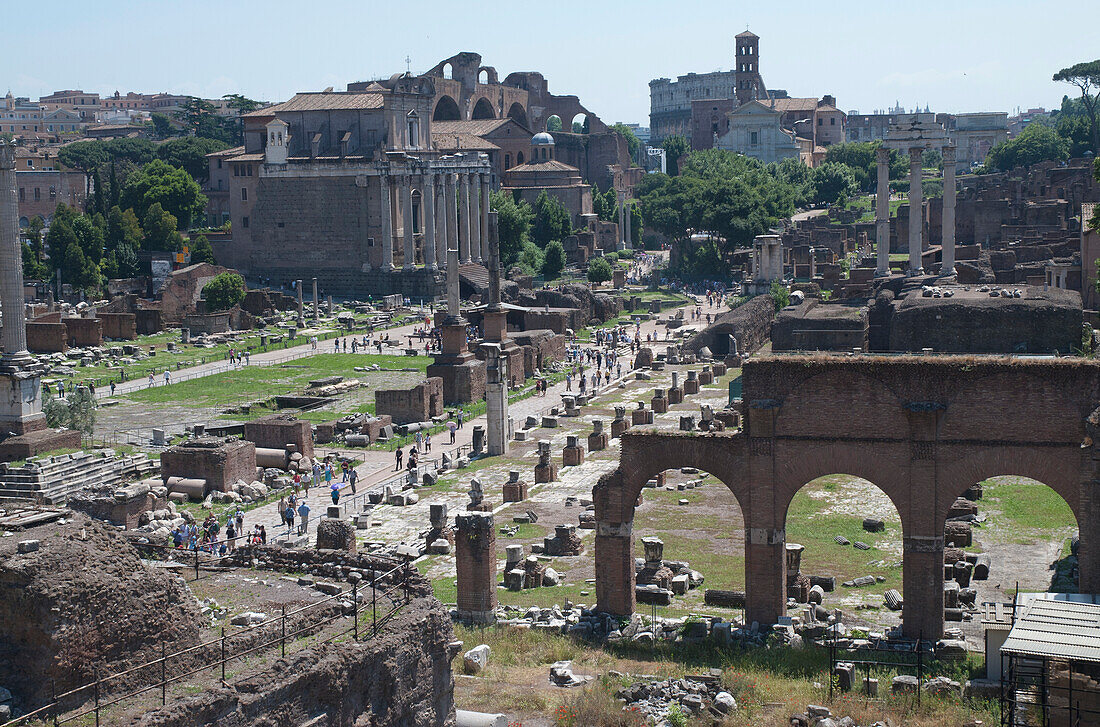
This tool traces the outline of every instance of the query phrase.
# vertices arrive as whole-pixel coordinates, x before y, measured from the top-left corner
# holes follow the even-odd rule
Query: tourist
[[[149,382],[149,386],[151,387],[155,385],[155,380],[153,372],[151,371],[148,378]],[[59,389],[61,393],[62,398],[64,394],[63,391],[63,384],[59,384]]]
[[[424,452],[431,452],[431,436],[430,432],[426,432],[424,436]]]
[[[415,438],[415,446],[418,451],[422,445],[423,441],[423,435],[421,431],[417,431]]]
[[[395,471],[400,471],[402,468],[402,463],[404,454],[403,449],[399,447],[395,451],[395,456],[396,462],[395,467]],[[452,430],[452,444],[454,440],[454,435]]]
[[[349,476],[348,481],[353,495],[356,494],[356,484],[359,476],[355,468],[350,466],[349,467]]]
[[[303,501],[299,506],[297,510],[298,514],[300,517],[300,523],[298,527],[298,535],[307,534],[308,528],[308,518],[310,511],[309,506]]]
[[[245,350],[247,351],[244,352],[245,366],[249,365],[250,361],[250,351]]]
[[[332,483],[330,488],[331,490],[331,496],[333,505],[338,505],[339,503],[340,494],[339,483]]]
[[[242,508],[238,507],[236,514],[236,522],[237,526],[236,528],[238,533],[243,534],[244,532],[244,512]]]
[[[170,384],[170,377],[171,379],[170,371],[166,369],[164,372],[164,385],[166,386]]]
[[[569,371],[566,374],[566,390],[571,392],[572,388],[572,375]]]
[[[286,497],[281,497],[279,504],[279,511],[282,523],[285,524],[286,522],[285,513],[287,509],[287,501]]]
[[[334,472],[333,467],[331,462],[326,461],[325,466],[324,474],[325,480],[326,485],[331,483],[334,477]]]
[[[112,398],[115,394],[116,388],[116,384],[114,381],[110,382],[110,388]]]
[[[296,513],[294,507],[288,504],[283,517],[287,527],[287,534],[289,535],[294,528],[294,522]]]
[[[457,427],[454,421],[448,421],[447,427],[449,432],[450,440],[450,444],[455,444],[456,440],[456,433]]]
[[[457,424],[459,429],[463,428],[464,416],[464,411],[460,409],[457,414]]]
[[[227,519],[226,530],[226,540],[229,550],[232,551],[235,546],[234,540],[235,541],[237,534],[233,517],[229,516]]]
[[[261,523],[259,526],[259,531],[260,541],[261,545],[265,545],[267,542],[267,535],[265,526]]]
[[[321,473],[321,468],[319,463],[315,461],[312,468],[312,483],[315,487],[320,485]],[[307,493],[308,491],[308,485],[307,487]]]

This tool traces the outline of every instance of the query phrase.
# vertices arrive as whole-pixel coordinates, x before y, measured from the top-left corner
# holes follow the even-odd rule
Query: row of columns
[[[477,172],[441,173],[426,172],[418,175],[411,174],[383,175],[381,179],[382,270],[394,270],[394,246],[398,235],[394,223],[393,200],[399,195],[403,226],[401,243],[403,247],[404,269],[414,268],[416,259],[412,195],[415,181],[420,181],[422,250],[425,267],[432,269],[446,268],[448,247],[454,242],[459,250],[460,263],[483,262],[487,257],[490,179],[488,173]]]
[[[923,210],[922,165],[923,147],[911,147],[909,151],[910,164],[909,217],[909,269],[911,275],[923,274]],[[947,145],[942,148],[944,171],[944,181],[942,223],[942,263],[940,273],[942,277],[955,275],[955,212],[957,195],[955,177],[956,147]],[[881,147],[877,153],[876,232],[877,258],[876,275],[884,276],[889,274],[889,150]]]

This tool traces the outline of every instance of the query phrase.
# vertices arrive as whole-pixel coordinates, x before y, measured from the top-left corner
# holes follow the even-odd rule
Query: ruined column
[[[300,330],[305,327],[304,310],[304,298],[303,287],[304,285],[303,280],[299,279],[296,284],[298,295],[298,309],[297,326]]]
[[[445,268],[447,251],[449,244],[447,218],[446,192],[448,175],[435,175],[436,184],[434,191],[436,206],[435,214],[436,230],[436,252],[437,268]]]
[[[412,182],[411,176],[405,175],[402,179],[402,206],[404,254],[403,269],[409,270],[415,267],[415,243],[413,231]]]
[[[447,173],[445,187],[445,209],[447,236],[447,251],[452,247],[460,250],[458,218],[457,178],[453,173]]]
[[[486,366],[487,382],[486,386],[487,418],[487,453],[491,456],[504,455],[507,451],[509,436],[507,423],[508,417],[508,358],[501,355],[501,346],[497,343],[485,343],[482,347],[486,354]]]
[[[956,172],[956,147],[951,144],[942,148],[944,171],[944,181],[942,219],[942,255],[941,276],[950,276],[955,274],[955,221],[956,199],[957,195],[955,178]]]
[[[598,511],[595,544],[595,570],[597,610],[621,616],[629,616],[635,612],[635,564],[633,552],[632,521],[606,521]]]
[[[481,195],[481,214],[480,225],[481,251],[483,259],[487,259],[491,253],[488,251],[489,231],[490,193],[490,183],[488,173],[479,174],[480,179]]]
[[[466,263],[470,261],[470,223],[471,215],[470,192],[469,175],[461,172],[458,176],[458,190],[459,194],[458,207],[459,211],[458,230],[460,257],[460,263]]]
[[[619,240],[616,246],[616,251],[621,251],[626,248],[625,237],[625,224],[624,220],[625,198],[625,193],[619,192],[617,196],[618,202],[618,222]]]
[[[632,249],[632,229],[631,210],[632,206],[629,199],[628,200],[623,215],[625,224],[624,245],[625,249],[629,250]]]
[[[319,320],[319,306],[318,285],[318,281],[316,277],[312,277],[313,308],[313,322],[316,324]]]
[[[889,170],[890,150],[880,147],[877,152],[876,228],[876,236],[877,258],[876,276],[888,276],[890,271],[889,259],[890,247],[889,210]]]
[[[431,270],[437,269],[436,260],[436,243],[435,234],[436,230],[435,219],[435,177],[431,174],[426,174],[422,187],[422,201],[423,245],[423,254],[425,266]]]
[[[387,174],[380,176],[380,199],[382,226],[382,262],[381,269],[385,271],[392,271],[394,267],[394,239],[392,219],[391,177]]]
[[[14,143],[7,144],[0,138],[0,298],[4,319],[0,344],[4,350],[0,365],[6,369],[20,369],[33,360],[27,349],[23,290],[22,257],[19,238],[15,151]]]
[[[902,629],[905,637],[936,640],[942,637],[943,629],[944,537],[938,536],[905,535],[903,539],[903,585],[904,601],[902,614],[903,624]]]
[[[496,588],[496,567],[494,518],[491,513],[471,512],[455,516],[456,529],[455,542],[457,581],[457,606],[459,619],[465,623],[488,624],[495,623],[495,610],[497,605]]]
[[[480,208],[478,174],[470,173],[467,177],[469,193],[470,218],[469,222],[470,238],[470,261],[481,263],[483,259],[480,214]]]
[[[923,204],[922,181],[922,148],[918,147],[909,148],[910,160],[909,221],[909,259],[910,275],[918,275],[923,274],[922,260],[923,244]]]
[[[464,325],[460,312],[459,274],[458,270],[459,264],[459,252],[456,246],[448,249],[448,259],[446,280],[447,294],[447,316],[444,325]]]

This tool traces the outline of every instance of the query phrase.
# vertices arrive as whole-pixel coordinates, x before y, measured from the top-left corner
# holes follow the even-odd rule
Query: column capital
[[[876,159],[879,164],[889,164],[890,154],[890,149],[880,146],[877,150],[876,155]]]
[[[921,159],[924,149],[924,148],[919,146],[915,146],[908,149],[911,161]]]
[[[942,149],[942,155],[944,162],[950,161],[953,162],[956,160],[956,151],[957,147],[953,145],[945,145]]]

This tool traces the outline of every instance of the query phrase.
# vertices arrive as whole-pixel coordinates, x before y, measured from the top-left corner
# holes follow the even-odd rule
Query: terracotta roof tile
[[[306,92],[297,94],[290,100],[242,115],[246,117],[261,117],[271,116],[279,112],[311,111],[318,110],[340,110],[379,109],[383,107],[384,101],[383,95],[379,93]]]

